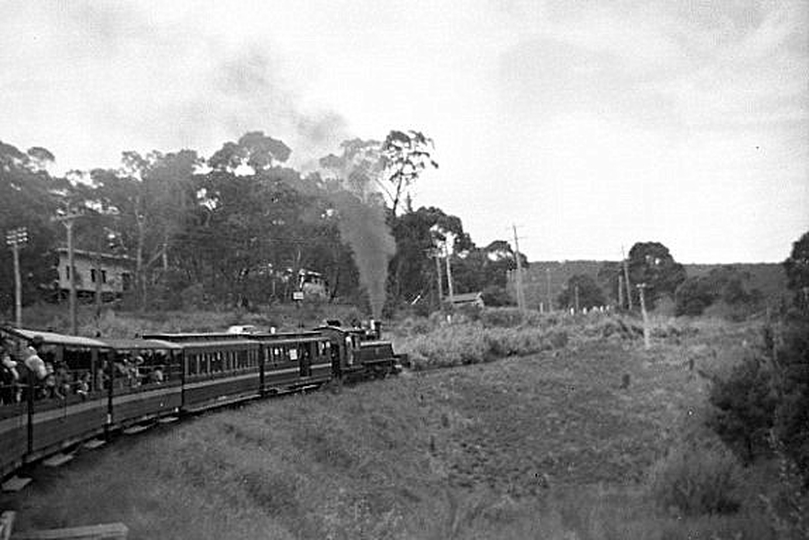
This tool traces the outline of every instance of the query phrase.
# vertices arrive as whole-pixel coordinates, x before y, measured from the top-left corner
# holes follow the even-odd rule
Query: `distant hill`
[[[548,288],[550,288],[550,296],[554,301],[564,288],[570,277],[577,274],[586,274],[596,279],[599,269],[607,261],[580,260],[576,261],[531,261],[524,275],[524,287],[527,305],[531,308],[539,309],[540,305],[546,305],[548,296]],[[784,298],[790,296],[786,286],[786,276],[781,263],[758,263],[744,264],[730,264],[748,275],[747,288],[760,290],[767,303],[777,305]],[[706,275],[713,269],[729,265],[715,264],[683,264],[689,277]],[[513,291],[513,272],[509,277],[509,288]],[[547,286],[550,279],[550,287]]]

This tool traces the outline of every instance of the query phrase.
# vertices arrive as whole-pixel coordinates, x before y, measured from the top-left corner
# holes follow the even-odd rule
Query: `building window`
[[[99,274],[98,270],[94,269],[91,269],[91,281],[92,283],[96,283],[97,277]],[[107,281],[107,274],[106,270],[102,270],[101,269],[100,274],[101,283],[106,283]]]

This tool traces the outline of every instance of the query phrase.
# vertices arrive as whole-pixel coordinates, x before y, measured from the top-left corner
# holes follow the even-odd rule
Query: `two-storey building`
[[[57,286],[60,296],[66,296],[70,289],[70,281],[72,276],[79,297],[91,297],[95,295],[99,285],[103,300],[107,301],[119,298],[133,287],[132,274],[133,263],[128,257],[81,250],[74,250],[74,262],[72,270],[68,264],[69,257],[67,248],[61,248],[57,250],[59,258],[57,270],[58,274]]]

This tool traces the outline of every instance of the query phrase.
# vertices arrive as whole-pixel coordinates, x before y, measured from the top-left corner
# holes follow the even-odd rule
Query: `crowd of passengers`
[[[110,362],[105,359],[100,362],[94,377],[90,369],[71,370],[65,361],[53,362],[51,354],[42,351],[43,343],[41,336],[35,336],[17,357],[15,361],[11,345],[0,340],[0,405],[20,403],[26,400],[28,388],[33,388],[33,396],[35,400],[54,399],[65,399],[72,394],[84,400],[95,391],[109,390],[110,376]],[[112,363],[112,375],[114,389],[134,388],[146,384],[161,384],[168,379],[164,364],[154,362],[156,358],[150,358],[151,362],[146,362],[142,356],[137,354],[123,354],[117,356]]]

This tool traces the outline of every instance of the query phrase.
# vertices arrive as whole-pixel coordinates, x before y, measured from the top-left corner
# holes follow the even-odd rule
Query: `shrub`
[[[800,474],[809,477],[809,321],[792,320],[784,327],[779,338],[772,327],[764,328],[763,346],[756,356],[746,358],[726,379],[715,379],[710,394],[710,401],[715,408],[707,424],[746,460],[750,461],[760,454],[768,454],[770,450],[768,439],[771,428],[778,440],[783,441],[785,453],[795,462]]]
[[[505,288],[497,286],[488,286],[482,292],[482,297],[486,306],[496,307],[513,306],[515,303]]]
[[[776,402],[771,383],[771,373],[757,357],[748,357],[735,367],[727,378],[714,378],[708,399],[713,407],[706,422],[719,436],[730,447],[746,462],[750,462],[759,454],[768,453],[768,434],[773,425],[773,418]]]
[[[509,356],[534,354],[542,351],[566,346],[568,337],[564,330],[545,332],[538,328],[523,327],[517,328],[485,328],[476,323],[444,325],[427,334],[414,336],[404,345],[416,370],[420,370],[486,362]]]
[[[809,321],[798,319],[790,322],[783,334],[782,344],[775,353],[773,363],[778,374],[776,379],[779,398],[774,413],[775,436],[783,442],[785,454],[794,461],[798,471],[804,478],[804,486],[809,488]]]
[[[495,308],[484,310],[480,318],[482,324],[486,327],[500,327],[507,328],[519,326],[523,320],[522,314],[518,308]]]
[[[653,499],[662,508],[668,510],[673,508],[685,515],[692,516],[704,514],[727,513],[735,512],[740,507],[740,496],[739,491],[742,475],[741,466],[732,453],[720,444],[710,445],[695,441],[681,443],[672,448],[665,457],[654,465],[650,474],[650,486]]]

